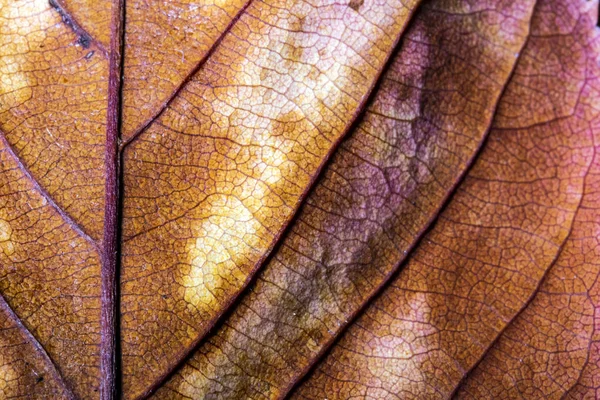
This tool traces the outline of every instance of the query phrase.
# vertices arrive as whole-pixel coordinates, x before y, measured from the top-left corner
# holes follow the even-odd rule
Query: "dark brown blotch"
[[[364,3],[364,0],[350,0],[348,6],[353,9],[353,10],[358,12],[360,8]]]

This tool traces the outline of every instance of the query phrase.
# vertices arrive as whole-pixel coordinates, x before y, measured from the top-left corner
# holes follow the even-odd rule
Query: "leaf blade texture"
[[[402,386],[406,391],[394,393],[408,397],[486,397],[559,397],[564,393],[502,392],[503,384],[481,381],[476,378],[486,361],[477,366],[480,357],[493,360],[496,335],[506,336],[515,326],[514,319],[536,293],[541,280],[554,269],[575,229],[587,185],[588,176],[595,164],[594,125],[598,113],[588,102],[596,96],[595,77],[598,71],[597,63],[572,56],[578,52],[575,47],[560,46],[567,51],[562,60],[553,62],[544,57],[562,40],[570,40],[569,36],[560,36],[548,15],[557,15],[560,9],[570,11],[565,19],[578,28],[569,31],[575,41],[581,40],[582,46],[595,38],[590,33],[592,25],[583,1],[578,4],[582,11],[567,2],[537,2],[532,23],[532,32],[514,76],[501,102],[487,147],[445,213],[446,217],[431,232],[424,244],[398,278],[339,344],[321,369],[298,392],[298,398],[309,398],[319,393],[342,398],[352,392],[388,397],[393,386]],[[356,371],[357,382],[349,377],[348,385],[335,386],[336,368],[344,369],[343,363],[366,362]],[[553,105],[551,98],[540,105],[536,91],[528,88],[562,88],[563,95]],[[537,166],[535,153],[559,142],[567,151],[555,157],[544,157]],[[562,63],[578,64],[578,71],[562,79],[557,71],[549,72]],[[538,108],[515,119],[517,107],[529,101]],[[516,391],[529,385],[539,385],[537,378],[531,376],[523,382],[508,386]],[[513,148],[513,159],[500,158],[498,148]],[[522,363],[523,350],[516,346],[510,349],[516,362]],[[509,379],[509,375],[494,369],[494,379]],[[383,375],[377,384],[363,384],[379,374]],[[554,187],[554,196],[543,193],[542,187]],[[405,300],[391,314],[381,316],[398,304],[399,299]],[[520,332],[534,332],[544,326],[536,325]],[[368,345],[382,341],[372,354]],[[563,212],[564,216],[552,216],[551,209]],[[515,252],[508,258],[500,249]],[[399,361],[388,365],[386,360],[395,358]],[[520,231],[522,236],[515,240],[515,231]],[[484,208],[483,199],[493,205]],[[555,318],[555,324],[560,324],[563,318]],[[565,374],[569,368],[561,368],[560,374]],[[476,276],[488,276],[480,281]]]
[[[357,131],[340,149],[324,177],[297,220],[298,227],[288,241],[284,241],[282,252],[260,277],[250,299],[238,307],[245,310],[226,322],[227,329],[210,340],[167,387],[193,398],[218,394],[228,397],[251,397],[287,391],[294,374],[305,369],[352,316],[386,280],[439,210],[446,194],[460,177],[484,138],[498,97],[515,61],[515,55],[524,43],[530,12],[515,3],[489,13],[515,15],[511,27],[505,26],[505,36],[500,37],[494,29],[480,36],[471,29],[480,17],[460,19],[449,10],[437,10],[435,1],[431,10],[425,9],[407,34],[406,39]],[[494,71],[480,71],[477,59],[496,57]],[[252,368],[259,368],[268,379],[260,380],[265,392],[258,390]],[[476,57],[464,44],[479,39]],[[236,385],[221,385],[214,377],[225,375]],[[435,47],[444,37],[451,44],[438,52]],[[459,82],[460,76],[478,76],[467,82]],[[479,119],[466,121],[469,109]],[[421,193],[428,193],[428,203],[420,203]],[[472,59],[474,64],[461,64],[458,60]],[[455,65],[457,69],[441,69],[447,65]],[[468,110],[462,113],[452,113],[452,109]],[[427,22],[441,15],[434,25]],[[294,353],[299,343],[302,353]],[[406,226],[406,221],[413,221],[414,226]],[[459,128],[466,125],[472,126],[469,130]],[[481,108],[471,109],[473,102]],[[408,136],[395,134],[408,131]]]
[[[599,360],[597,258],[597,149],[599,82],[598,2],[578,0],[423,0],[277,1],[0,0],[0,398],[112,399],[459,398],[597,398]]]

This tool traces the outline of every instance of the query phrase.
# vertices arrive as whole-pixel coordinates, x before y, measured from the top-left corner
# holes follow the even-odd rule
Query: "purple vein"
[[[59,382],[67,393],[68,399],[73,400],[76,398],[66,383],[63,377],[50,357],[43,347],[30,331],[22,322],[10,306],[4,297],[5,296],[0,295],[0,307],[6,312],[17,327],[24,335],[28,343],[33,346],[42,357],[47,365],[50,373],[55,380]]]
[[[105,185],[105,215],[103,241],[103,247],[101,251],[102,266],[101,273],[101,324],[100,367],[101,378],[100,389],[100,400],[113,400],[119,398],[118,360],[118,329],[119,299],[118,282],[120,207],[120,173],[119,138],[121,121],[122,83],[125,4],[125,0],[113,0],[112,5],[108,92],[105,159],[106,180]]]
[[[65,211],[56,203],[52,197],[39,183],[33,176],[27,167],[23,163],[16,153],[14,149],[7,139],[5,133],[0,131],[0,140],[4,146],[4,147],[17,163],[20,170],[33,185],[35,189],[55,210],[69,226],[70,226],[84,239],[92,245],[94,249],[98,251],[99,249],[97,242],[87,234],[79,224]]]
[[[226,36],[245,12],[252,2],[252,0],[248,0],[215,41],[205,54],[165,101],[155,114],[146,121],[126,140],[121,144],[120,149],[122,150],[132,142],[150,127],[154,121],[158,119],[178,96],[179,94],[210,58]]]

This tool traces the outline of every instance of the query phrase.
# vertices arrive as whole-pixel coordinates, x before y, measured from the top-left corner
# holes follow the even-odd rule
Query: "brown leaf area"
[[[145,1],[141,0],[0,0],[0,399],[275,399],[600,398],[600,339],[599,226],[600,39],[597,1],[573,0],[270,0]]]

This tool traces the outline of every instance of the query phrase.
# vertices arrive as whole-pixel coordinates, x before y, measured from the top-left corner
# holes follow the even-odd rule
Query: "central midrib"
[[[119,297],[118,290],[120,208],[120,187],[121,169],[119,143],[122,107],[122,79],[124,46],[125,0],[113,0],[111,20],[111,35],[109,53],[109,73],[105,160],[105,214],[104,229],[101,250],[102,265],[101,270],[101,309],[100,382],[100,400],[115,400],[118,395],[118,381],[117,364],[119,360],[118,353],[118,301]]]

